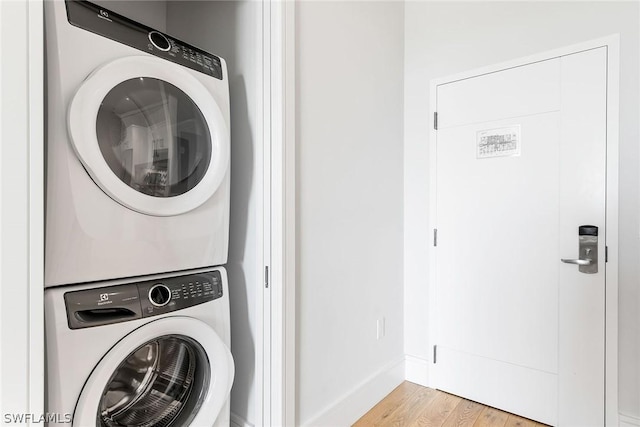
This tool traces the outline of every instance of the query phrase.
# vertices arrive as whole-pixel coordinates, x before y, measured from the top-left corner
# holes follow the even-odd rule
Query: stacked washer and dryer
[[[235,372],[230,347],[228,284],[224,266],[228,255],[230,125],[228,75],[223,59],[87,1],[46,1],[45,8],[47,83],[47,170],[45,281],[45,312],[47,375],[46,411],[75,426],[148,426],[229,426],[229,393]]]

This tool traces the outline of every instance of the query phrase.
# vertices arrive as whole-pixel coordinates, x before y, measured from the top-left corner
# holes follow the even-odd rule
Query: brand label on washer
[[[499,128],[485,130],[481,130],[476,133],[477,159],[489,158],[507,156],[519,156],[521,145],[521,134],[520,125],[514,125],[514,126]]]

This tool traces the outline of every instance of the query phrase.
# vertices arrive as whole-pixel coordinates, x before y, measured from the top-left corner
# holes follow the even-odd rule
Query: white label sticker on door
[[[520,156],[520,125],[516,125],[508,127],[477,131],[477,158],[479,159],[506,156]]]

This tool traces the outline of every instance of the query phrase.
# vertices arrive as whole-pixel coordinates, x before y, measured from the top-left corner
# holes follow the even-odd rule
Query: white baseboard
[[[405,355],[405,380],[424,386],[428,386],[428,368],[429,360],[420,357],[409,355]]]
[[[231,412],[230,417],[230,427],[254,427],[254,425],[249,423],[241,417]]]
[[[389,364],[384,367],[360,384],[347,394],[336,400],[336,402],[306,422],[301,423],[302,426],[317,427],[329,427],[350,426],[354,423],[388,394],[396,387],[404,381],[405,377],[405,357]]]
[[[621,413],[619,415],[619,426],[622,427],[636,427],[640,426],[640,418]]]

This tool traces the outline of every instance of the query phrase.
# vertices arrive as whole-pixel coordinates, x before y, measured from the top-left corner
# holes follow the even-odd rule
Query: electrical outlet
[[[379,319],[377,319],[377,340],[378,340],[382,339],[385,335],[385,318],[383,317]]]

